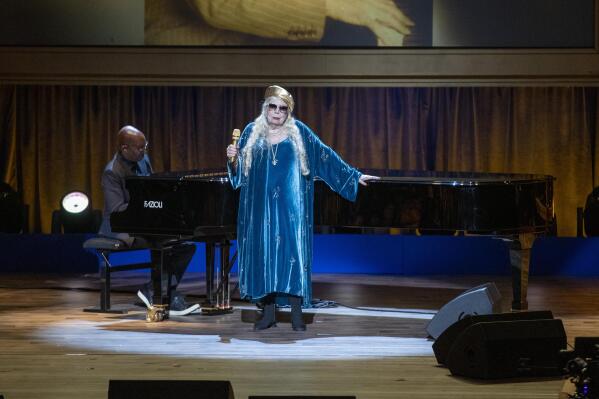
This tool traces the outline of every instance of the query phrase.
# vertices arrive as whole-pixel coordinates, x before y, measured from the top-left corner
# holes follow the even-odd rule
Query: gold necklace
[[[274,145],[271,144],[270,148],[272,156],[272,160],[271,161],[274,167],[275,166],[276,166],[278,162],[277,158],[276,157],[278,149],[278,144],[280,143],[278,143]],[[272,148],[275,147],[274,149]]]

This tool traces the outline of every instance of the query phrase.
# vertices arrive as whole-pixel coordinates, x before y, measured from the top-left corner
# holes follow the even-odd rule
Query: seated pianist
[[[128,205],[130,197],[125,185],[125,178],[131,176],[149,176],[152,172],[152,167],[147,153],[148,143],[143,132],[132,126],[126,125],[119,130],[117,138],[117,150],[113,158],[106,166],[103,172],[101,181],[104,195],[104,206],[102,223],[99,231],[100,235],[118,239],[124,242],[131,249],[139,249],[148,248],[149,244],[145,239],[138,237],[133,237],[126,233],[114,233],[111,228],[110,217],[112,213],[124,211]],[[164,265],[166,272],[162,278],[166,279],[170,278],[171,295],[169,309],[169,313],[173,315],[182,315],[187,314],[198,308],[198,305],[188,306],[184,296],[176,290],[195,251],[195,245],[188,243],[182,243],[171,248],[165,255]],[[154,282],[151,281],[141,286],[137,295],[148,308],[152,306]],[[164,280],[162,286],[168,286]],[[156,264],[153,258],[151,263]]]

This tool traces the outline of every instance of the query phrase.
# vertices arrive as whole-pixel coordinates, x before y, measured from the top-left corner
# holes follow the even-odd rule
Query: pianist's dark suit
[[[129,176],[149,176],[152,172],[152,166],[146,153],[140,162],[133,162],[126,159],[119,153],[116,153],[112,160],[106,166],[102,175],[102,187],[104,195],[104,206],[102,222],[99,233],[102,235],[120,239],[124,241],[130,246],[134,246],[134,240],[126,233],[113,233],[110,224],[110,217],[113,212],[121,212],[125,210],[129,202],[130,197],[125,185],[125,178]]]

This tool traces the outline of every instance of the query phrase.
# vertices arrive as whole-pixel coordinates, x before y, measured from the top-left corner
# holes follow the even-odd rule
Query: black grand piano
[[[386,232],[390,229],[421,234],[491,235],[508,242],[512,272],[513,297],[512,308],[516,310],[527,310],[527,288],[530,251],[534,238],[555,232],[555,220],[553,210],[553,177],[544,175],[382,170],[368,170],[363,173],[381,176],[381,180],[373,181],[366,187],[360,187],[356,201],[351,203],[333,192],[318,178],[315,183],[314,222],[316,231],[337,232]],[[160,252],[179,242],[189,240],[206,242],[206,290],[207,302],[226,309],[229,305],[227,276],[236,255],[229,259],[230,241],[235,238],[238,195],[232,188],[224,171],[198,171],[184,173],[165,173],[144,177],[128,177],[126,183],[131,199],[127,209],[123,212],[112,214],[111,221],[113,231],[124,232],[143,237],[154,243],[150,250]],[[154,303],[168,303],[168,297],[155,293]],[[161,263],[152,266],[156,277],[163,272]],[[219,270],[219,285],[214,285],[215,269]],[[216,261],[216,249],[220,249],[220,260]]]

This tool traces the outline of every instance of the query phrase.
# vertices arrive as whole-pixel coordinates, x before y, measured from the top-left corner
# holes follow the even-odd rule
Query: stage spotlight
[[[12,189],[12,187],[6,183],[0,181],[0,232],[5,233],[19,233],[23,231],[24,217],[23,206],[16,191]]]
[[[88,195],[82,192],[78,191],[68,192],[61,200],[61,205],[62,209],[71,214],[78,214],[84,212],[89,208],[90,202]]]
[[[101,211],[92,209],[90,197],[86,193],[79,191],[72,191],[64,195],[60,202],[60,209],[53,211],[52,218],[52,234],[69,233],[96,233],[101,222]]]

